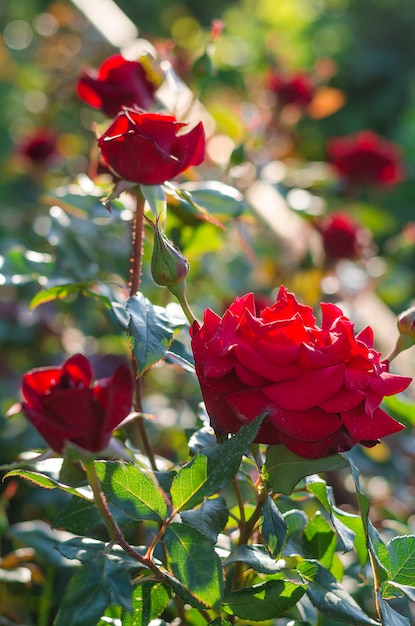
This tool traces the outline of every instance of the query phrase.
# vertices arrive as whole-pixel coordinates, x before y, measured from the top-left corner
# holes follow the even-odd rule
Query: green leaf
[[[103,553],[88,561],[79,568],[69,582],[55,621],[55,626],[96,626],[107,607],[112,604],[119,605],[127,611],[132,611],[130,578],[125,567],[112,559],[109,555]]]
[[[187,182],[182,184],[180,190],[190,194],[192,202],[197,206],[202,207],[212,214],[230,217],[238,217],[245,211],[246,207],[243,194],[236,188],[221,182],[213,181],[193,182]]]
[[[225,528],[229,514],[225,499],[221,497],[220,497],[205,500],[200,507],[194,510],[181,512],[181,517],[184,523],[196,529],[203,534],[214,544],[216,543],[218,534]]]
[[[173,331],[170,325],[169,320],[162,307],[154,306],[140,293],[138,293],[129,299],[127,303],[126,310],[129,315],[128,332],[131,342],[133,352],[137,362],[137,375],[140,376],[150,367],[166,356],[169,347],[173,339]]]
[[[215,619],[207,624],[207,626],[231,626],[231,623],[227,620],[222,617],[219,617]]]
[[[198,452],[192,460],[180,470],[174,479],[171,490],[172,502],[176,511],[192,508],[201,502],[204,497],[212,495],[229,483],[238,471],[242,456],[247,450],[255,437],[264,416],[260,416],[250,423],[244,426],[232,437],[221,444],[206,448]]]
[[[42,304],[58,299],[64,299],[69,296],[75,294],[80,293],[85,296],[101,301],[106,308],[111,308],[111,302],[107,297],[95,292],[91,290],[95,283],[94,281],[87,281],[89,282],[73,283],[59,284],[43,290],[36,294],[32,299],[30,303],[30,309],[32,310]]]
[[[270,552],[273,556],[277,556],[281,552],[286,536],[288,527],[284,518],[278,509],[272,498],[268,495],[263,504],[260,522],[261,533],[267,547]]]
[[[144,582],[138,585],[133,589],[132,600],[132,615],[128,612],[124,611],[122,617],[122,626],[147,626],[151,621],[156,619],[164,610],[167,606],[171,598],[171,589],[164,584],[156,581]]]
[[[200,602],[207,607],[216,607],[221,599],[223,583],[221,565],[220,561],[210,541],[195,529],[185,524],[172,523],[166,529],[164,537],[165,546],[169,557],[170,566],[174,575],[191,593]]]
[[[258,572],[268,574],[274,574],[280,572],[282,568],[263,545],[241,545],[231,552],[231,553],[223,562],[224,567],[236,562],[241,562]]]
[[[70,532],[79,535],[86,535],[91,532],[100,527],[104,527],[104,523],[94,502],[82,500],[76,497],[72,497],[68,503],[63,506],[53,521],[53,528],[64,528]],[[120,523],[119,519],[116,520]]]
[[[3,477],[6,478],[16,476],[25,479],[32,483],[45,489],[58,489],[65,492],[86,500],[91,501],[92,499],[92,493],[89,488],[82,487],[76,488],[65,485],[55,480],[44,474],[27,470],[16,469],[9,472]]]
[[[314,606],[324,615],[330,618],[356,626],[379,626],[378,622],[367,616],[349,593],[345,590],[331,573],[324,567],[316,561],[310,560],[304,560],[297,565],[297,569],[306,582],[308,582],[307,595]]]
[[[322,565],[330,569],[336,548],[337,542],[336,537],[331,527],[322,515],[320,511],[317,511],[307,524],[304,534],[306,551],[310,558],[318,559]]]
[[[140,185],[141,192],[149,206],[151,211],[153,215],[156,220],[158,219],[165,209],[166,205],[166,198],[164,190],[162,186],[158,185]]]
[[[262,621],[282,616],[299,601],[304,594],[305,590],[305,586],[282,580],[269,580],[269,581],[233,592],[227,595],[223,598],[222,605],[225,611],[240,618],[245,620]]]
[[[316,473],[340,469],[348,467],[348,461],[339,454],[318,459],[306,459],[297,455],[290,451],[282,445],[269,446],[267,450],[265,467],[269,476],[268,481],[270,485],[276,493],[281,493],[285,495],[290,495],[297,484],[300,480],[309,475]]]
[[[380,615],[382,622],[382,626],[411,626],[411,622],[404,616],[395,611],[383,598],[379,591],[377,594],[378,605],[380,610]]]
[[[128,569],[134,570],[143,568],[144,566],[132,557],[128,556],[120,546],[108,543],[88,537],[75,537],[58,545],[59,552],[68,559],[75,559],[85,563],[93,559],[100,558],[104,553],[106,558],[110,558],[115,563],[122,565]],[[140,550],[144,555],[146,548]]]
[[[382,564],[389,570],[388,582],[411,587],[415,587],[415,536],[411,535],[405,536],[398,536],[392,539],[387,545],[387,560],[383,554]],[[385,584],[382,589],[382,595],[387,598],[395,596],[394,590]]]
[[[388,553],[387,548],[378,532],[369,519],[370,505],[370,500],[364,493],[360,485],[360,474],[358,468],[349,458],[349,462],[356,489],[356,493],[361,515],[362,522],[364,527],[367,547],[373,557],[372,562],[372,566],[375,570],[376,575],[378,582],[383,582],[388,579],[389,573],[385,564],[388,562]]]
[[[135,465],[129,463],[112,461],[96,461],[95,466],[101,484],[101,488],[111,509],[122,513],[123,520],[125,524],[129,519],[131,524],[144,520],[164,521],[167,514],[167,504],[158,483],[154,480],[142,469]]]
[[[345,551],[350,551],[354,546],[360,562],[362,566],[366,563],[368,556],[366,545],[365,529],[361,517],[347,512],[336,507],[333,501],[331,491],[328,487],[323,479],[317,477],[313,480],[307,480],[306,489],[310,492],[314,494],[329,513],[331,521],[341,540]]]

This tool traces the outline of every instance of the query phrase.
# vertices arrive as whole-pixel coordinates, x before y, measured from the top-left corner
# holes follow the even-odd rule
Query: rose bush
[[[327,151],[329,160],[340,175],[349,181],[364,184],[386,186],[393,186],[402,180],[404,176],[401,151],[397,145],[371,131],[363,131],[357,134],[344,137],[336,137],[329,140],[327,144]]]
[[[188,168],[199,164],[203,161],[205,152],[205,138],[203,126],[201,122],[186,132],[183,130],[189,125],[184,122],[178,122],[174,116],[154,113],[148,113],[125,107],[117,116],[105,133],[99,137],[98,143],[104,163],[114,171],[120,178],[140,184],[149,185],[157,185],[175,177]]]
[[[49,367],[33,369],[25,374],[22,379],[22,392],[24,400],[22,404],[23,413],[47,442],[53,450],[61,454],[67,441],[92,452],[102,451],[108,444],[112,433],[131,411],[132,404],[133,384],[132,374],[127,366],[120,365],[112,377],[98,380],[91,385],[93,374],[89,360],[81,354],[76,354],[65,361],[61,367]]]
[[[97,71],[88,69],[83,72],[77,83],[77,92],[80,98],[93,108],[100,109],[109,117],[115,116],[123,106],[136,106],[147,109],[154,103],[156,87],[148,78],[145,70],[141,63],[124,59],[121,55],[114,55],[106,60]]]
[[[379,407],[383,397],[400,392],[408,386],[412,379],[388,373],[388,365],[380,359],[381,355],[373,349],[373,334],[369,327],[355,336],[352,322],[333,304],[322,303],[322,324],[318,327],[311,308],[300,303],[282,286],[274,305],[266,308],[256,317],[254,297],[251,293],[235,300],[221,318],[207,308],[202,326],[195,322],[192,329],[192,346],[197,374],[211,424],[218,435],[232,433],[261,414],[267,415],[256,439],[258,443],[283,444],[294,453],[307,458],[317,458],[348,450],[357,443],[372,446],[381,438],[401,430],[403,426]]]

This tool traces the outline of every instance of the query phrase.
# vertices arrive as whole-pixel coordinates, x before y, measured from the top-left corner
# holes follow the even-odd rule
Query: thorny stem
[[[139,186],[138,185],[136,195],[136,209],[132,229],[132,246],[129,271],[129,287],[130,297],[134,296],[140,288],[141,275],[143,239],[144,215],[144,208],[145,200],[143,195]]]
[[[132,230],[132,248],[130,260],[129,275],[129,294],[131,298],[139,291],[141,279],[142,258],[143,250],[144,208],[145,200],[143,195],[139,186],[137,186],[136,197],[136,208]],[[141,417],[131,422],[128,428],[130,438],[134,446],[138,448],[141,444],[153,470],[157,469],[154,453],[146,429],[144,419]],[[137,373],[138,369],[136,360],[134,355],[132,356],[135,381],[135,410],[139,413],[143,412],[142,402],[141,379]]]
[[[88,480],[93,493],[95,503],[104,521],[112,542],[117,544],[130,556],[144,566],[152,571],[157,580],[164,580],[165,577],[163,573],[152,560],[138,553],[126,540],[122,532],[110,511],[104,494],[101,489],[100,483],[93,460],[83,461]]]

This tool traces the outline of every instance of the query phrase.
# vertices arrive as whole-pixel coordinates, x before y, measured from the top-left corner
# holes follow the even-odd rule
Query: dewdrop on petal
[[[151,261],[151,271],[153,279],[158,285],[169,287],[182,283],[186,278],[189,271],[189,263],[177,248],[168,239],[160,230],[157,222],[154,225],[154,243]]]

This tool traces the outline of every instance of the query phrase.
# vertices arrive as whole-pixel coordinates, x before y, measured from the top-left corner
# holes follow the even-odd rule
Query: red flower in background
[[[71,442],[86,450],[97,452],[103,450],[109,443],[112,433],[132,410],[133,378],[128,366],[120,365],[112,377],[95,381],[91,386],[93,375],[91,365],[87,358],[81,354],[77,354],[65,361],[61,367],[47,367],[30,370],[22,377],[22,392],[24,400],[22,404],[23,413],[54,451],[62,453],[66,442]]]
[[[307,74],[303,73],[292,74],[288,75],[280,73],[276,71],[271,71],[266,78],[266,85],[269,90],[275,94],[280,104],[283,105],[295,104],[301,107],[305,107],[310,103],[313,98],[314,92],[314,86],[311,79]]]
[[[379,407],[384,396],[395,394],[405,389],[411,382],[410,378],[390,374],[385,363],[381,362],[379,353],[373,349],[373,334],[369,326],[355,337],[352,322],[333,304],[322,303],[322,323],[319,327],[310,307],[299,304],[294,296],[282,286],[275,303],[256,316],[254,296],[250,294],[236,299],[221,318],[210,310],[206,309],[203,326],[195,322],[192,331],[192,346],[197,374],[211,424],[217,434],[234,433],[242,426],[265,412],[266,416],[256,439],[258,443],[283,444],[294,453],[307,458],[317,458],[348,450],[358,442],[371,447],[381,438],[405,428]]]
[[[327,144],[328,158],[340,175],[352,182],[371,185],[392,186],[403,180],[404,175],[402,164],[402,155],[399,147],[395,144],[371,131],[363,131],[355,135],[330,139]]]
[[[148,78],[145,70],[141,63],[124,59],[121,55],[114,55],[106,60],[97,71],[91,70],[84,70],[77,84],[77,90],[79,97],[92,107],[101,110],[109,117],[115,116],[123,106],[136,106],[147,109],[154,103],[156,87]]]
[[[56,143],[57,137],[55,132],[48,128],[38,128],[29,133],[26,137],[24,137],[18,148],[19,155],[35,164],[42,164],[57,155],[57,147]]]
[[[102,136],[98,139],[98,143],[104,163],[110,167],[120,178],[140,184],[149,185],[155,185],[160,184],[175,177],[191,166],[198,165],[203,161],[205,152],[205,138],[203,126],[201,122],[186,132],[187,123],[177,121],[175,117],[168,115],[144,112],[133,109],[125,108],[117,116],[114,121]]]
[[[330,259],[334,260],[346,258],[351,259],[364,256],[371,246],[371,239],[370,232],[352,218],[349,214],[342,212],[331,213],[326,215],[316,222],[316,226],[322,237],[325,254]]]

